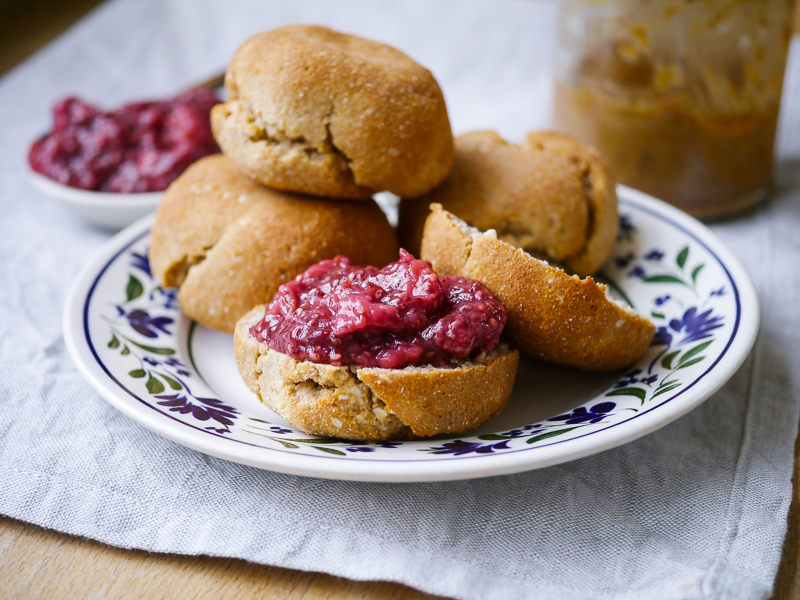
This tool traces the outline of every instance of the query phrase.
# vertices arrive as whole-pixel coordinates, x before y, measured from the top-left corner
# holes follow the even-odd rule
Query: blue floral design
[[[171,395],[156,395],[155,397],[160,399],[159,405],[169,407],[170,411],[185,414],[191,413],[193,417],[201,421],[212,419],[223,425],[229,426],[233,425],[233,421],[240,412],[233,407],[227,405],[218,399],[194,397],[201,405],[195,404],[188,400],[186,395],[178,394]]]
[[[653,249],[644,256],[644,260],[656,261],[660,261],[664,258],[665,254],[661,250]]]
[[[635,230],[631,220],[630,215],[624,214],[619,215],[619,230],[626,232],[630,232]]]
[[[715,296],[719,296],[720,297],[726,295],[726,290],[724,286],[719,289],[720,290],[715,290],[710,293],[711,297]]]
[[[146,249],[143,254],[135,252],[131,252],[130,255],[132,259],[131,266],[139,269],[144,272],[149,276],[152,277],[148,254],[150,252]]]
[[[205,430],[212,431],[221,434],[231,433],[231,430],[223,428],[211,427],[206,427]]]
[[[496,443],[488,444],[482,444],[478,442],[471,442],[459,439],[444,443],[440,446],[436,446],[426,450],[433,454],[450,454],[457,456],[473,453],[482,454],[490,454],[496,451],[509,449],[508,440],[504,440]]]
[[[570,413],[550,418],[547,421],[563,421],[567,424],[594,423],[600,422],[604,418],[616,407],[616,403],[612,402],[603,402],[593,406],[588,410],[584,407],[579,407],[575,409]]]
[[[621,268],[627,267],[633,260],[635,256],[631,251],[627,255],[618,257],[614,259],[617,266]]]
[[[132,329],[144,336],[150,338],[157,338],[159,334],[156,329],[168,335],[172,334],[166,327],[175,321],[170,317],[151,317],[148,312],[141,309],[135,309],[127,313],[119,305],[117,308],[121,315],[124,315]]]
[[[174,288],[164,288],[160,286],[155,288],[150,295],[150,299],[155,301],[156,294],[160,295],[163,299],[163,308],[166,309],[171,310],[179,307],[177,300],[178,290]]]
[[[501,436],[516,437],[520,437],[524,435],[528,435],[537,434],[545,430],[542,425],[537,424],[535,425],[527,425],[523,427],[518,429],[514,429],[500,434]]]
[[[271,426],[269,429],[275,433],[284,435],[293,433],[293,430],[284,428],[277,426]]]
[[[657,329],[653,339],[650,346],[670,346],[673,338],[667,327],[659,326]]]
[[[680,319],[672,319],[669,323],[669,328],[662,326],[658,327],[651,345],[655,346],[660,345],[671,347],[675,335],[683,332],[684,336],[677,345],[683,345],[711,337],[712,331],[723,326],[724,317],[720,315],[712,316],[712,308],[698,314],[698,307],[691,307],[685,311]]]
[[[670,321],[669,325],[671,329],[677,333],[683,332],[684,336],[678,345],[682,345],[712,337],[712,331],[723,326],[723,316],[712,316],[712,309],[709,309],[699,314],[697,307],[691,307],[685,311],[681,319],[674,319]]]
[[[376,445],[382,448],[391,449],[399,447],[402,444],[399,442],[381,442]]]
[[[666,296],[657,297],[654,301],[654,302],[657,306],[661,306],[671,299],[671,295],[664,295]]]
[[[629,278],[632,277],[643,279],[647,276],[647,274],[643,267],[638,265],[632,269],[627,275]]]
[[[624,375],[624,378],[614,384],[614,387],[618,388],[625,387],[638,381],[636,376],[642,373],[642,369],[637,368],[630,371]]]

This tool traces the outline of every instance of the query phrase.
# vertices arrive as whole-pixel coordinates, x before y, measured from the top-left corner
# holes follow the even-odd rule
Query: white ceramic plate
[[[757,299],[749,277],[736,259],[708,229],[680,211],[643,194],[620,187],[621,233],[603,275],[616,295],[625,298],[660,327],[654,344],[635,367],[620,373],[597,375],[523,358],[513,395],[503,413],[471,434],[393,443],[356,443],[305,435],[259,403],[243,384],[234,365],[231,337],[196,325],[180,313],[174,290],[162,289],[152,277],[146,257],[152,216],[141,220],[115,236],[81,273],[70,292],[64,312],[65,338],[71,357],[92,386],[117,409],[156,433],[201,452],[248,465],[293,474],[335,479],[395,482],[465,479],[535,469],[584,457],[636,439],[663,426],[699,405],[728,380],[746,358],[756,336],[759,319]]]
[[[93,225],[106,229],[118,230],[129,225],[155,210],[163,195],[163,191],[140,193],[113,193],[85,190],[64,185],[29,169],[28,176],[33,186],[41,192],[63,203]]]

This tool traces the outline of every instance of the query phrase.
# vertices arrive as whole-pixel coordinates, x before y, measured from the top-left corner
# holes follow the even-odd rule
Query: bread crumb
[[[336,418],[332,418],[331,420],[334,425],[338,428],[341,428],[343,425],[342,421]]]

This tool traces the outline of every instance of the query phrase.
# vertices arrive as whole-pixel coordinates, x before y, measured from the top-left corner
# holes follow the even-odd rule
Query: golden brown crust
[[[257,342],[249,333],[249,329],[263,317],[264,309],[263,305],[252,310],[237,323],[234,336],[237,365],[245,382],[261,401],[293,425],[306,433],[361,440],[405,439],[442,433],[463,433],[475,428],[500,412],[512,392],[519,354],[503,345],[487,357],[451,368],[413,367],[396,370],[369,368],[337,367],[296,360]]]
[[[568,270],[581,276],[593,274],[600,269],[610,255],[617,237],[619,222],[616,183],[595,147],[585,145],[566,135],[555,132],[532,132],[526,139],[526,145],[566,159],[575,165],[580,174],[588,205],[590,219],[586,237],[586,244],[581,252],[566,259],[564,263]]]
[[[444,433],[464,433],[474,429],[499,413],[505,405],[513,388],[519,357],[518,352],[503,347],[497,350],[485,361],[466,361],[456,368],[440,368],[426,367],[395,370],[359,368],[357,375],[386,405],[402,422],[410,426],[415,435],[428,436]]]
[[[522,145],[509,144],[494,132],[486,131],[462,135],[456,139],[456,161],[450,174],[441,185],[423,197],[401,200],[399,233],[402,244],[413,253],[419,251],[430,202],[438,203],[467,223],[483,231],[494,229],[501,240],[534,254],[562,264],[572,272],[584,275],[595,273],[609,256],[617,233],[617,199],[613,181],[595,151],[562,134],[546,132],[531,133]]]
[[[394,233],[384,214],[374,202],[341,202],[301,196],[269,189],[254,182],[240,173],[225,156],[215,155],[197,161],[168,188],[160,205],[151,231],[150,260],[154,274],[165,287],[180,287],[179,301],[184,312],[199,323],[224,332],[232,332],[236,321],[254,305],[270,301],[278,287],[320,260],[343,254],[358,264],[370,264],[381,267],[396,259],[398,249]]]
[[[317,26],[289,26],[258,34],[245,41],[235,53],[225,77],[230,99],[214,108],[211,117],[213,133],[224,152],[246,173],[269,187],[327,197],[359,199],[383,190],[410,197],[421,195],[436,185],[447,175],[454,157],[452,135],[442,92],[430,72],[402,53],[386,45]]]
[[[583,280],[530,256],[489,234],[467,231],[465,226],[439,205],[434,205],[426,224],[421,256],[441,275],[459,275],[479,280],[506,309],[508,321],[504,334],[514,341],[522,352],[542,359],[569,365],[590,371],[610,371],[623,368],[635,362],[648,348],[656,329],[650,321],[606,298],[604,285],[597,285],[590,276]]]

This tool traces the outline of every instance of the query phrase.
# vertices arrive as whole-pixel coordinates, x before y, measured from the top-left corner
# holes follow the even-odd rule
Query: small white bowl
[[[62,202],[89,222],[94,225],[105,229],[118,230],[134,222],[143,216],[155,210],[163,195],[163,191],[139,193],[116,193],[92,191],[66,186],[33,171],[28,169],[29,179],[36,189]]]

